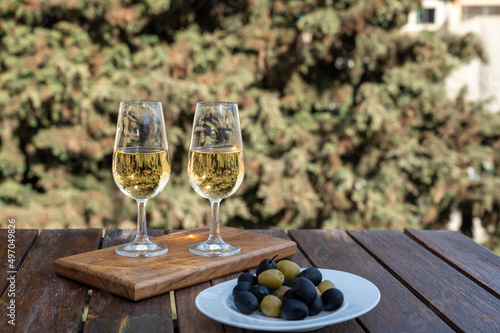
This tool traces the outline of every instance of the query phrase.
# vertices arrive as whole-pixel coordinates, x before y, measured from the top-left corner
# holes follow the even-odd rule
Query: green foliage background
[[[239,102],[245,149],[246,176],[241,189],[221,205],[222,223],[247,228],[365,228],[442,227],[453,204],[480,218],[492,234],[499,234],[500,175],[500,114],[487,113],[480,102],[466,102],[465,91],[452,100],[446,98],[442,80],[459,64],[478,57],[486,60],[477,36],[458,37],[442,32],[423,32],[415,36],[402,35],[399,30],[410,11],[419,7],[419,1],[401,0],[270,1],[266,0],[83,0],[75,1],[3,0],[0,13],[0,226],[14,216],[20,227],[134,227],[136,207],[113,183],[110,169],[119,100],[130,99],[158,99],[164,106],[173,172],[168,188],[148,203],[149,226],[171,228],[193,228],[206,224],[210,204],[190,188],[185,169],[195,103],[202,100],[226,100]],[[477,175],[471,179],[466,170],[471,166]]]

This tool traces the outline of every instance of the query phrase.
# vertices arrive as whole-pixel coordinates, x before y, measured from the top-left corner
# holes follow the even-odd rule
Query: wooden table
[[[346,271],[371,280],[381,291],[381,302],[370,312],[353,320],[323,328],[317,332],[443,332],[454,331],[477,332],[500,332],[500,257],[459,233],[448,231],[428,231],[408,229],[404,233],[399,231],[291,230],[287,233],[282,230],[260,230],[256,232],[294,240],[298,244],[299,252],[291,259],[303,267],[311,266]],[[70,230],[15,230],[15,267],[9,267],[7,229],[0,229],[0,284],[2,295],[0,303],[0,332],[219,332],[248,332],[241,329],[221,324],[206,317],[197,310],[193,301],[197,294],[210,286],[235,278],[235,274],[137,302],[132,302],[99,290],[90,290],[87,286],[56,275],[53,270],[53,261],[57,258],[115,245],[132,240],[135,230],[107,230],[103,238],[101,229]],[[15,300],[15,326],[8,324],[11,302]],[[164,231],[152,230],[149,235],[160,236]]]

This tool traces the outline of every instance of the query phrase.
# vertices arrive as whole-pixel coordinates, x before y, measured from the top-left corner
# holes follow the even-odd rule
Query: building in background
[[[415,34],[423,30],[437,30],[442,29],[460,35],[464,35],[468,33],[474,33],[482,39],[485,50],[489,60],[486,64],[478,60],[473,60],[468,64],[460,66],[449,75],[445,83],[447,93],[450,98],[455,98],[462,87],[468,86],[468,100],[490,100],[486,107],[491,112],[500,112],[500,0],[456,0],[452,1],[430,0],[423,0],[421,9],[413,11],[408,17],[408,23],[402,30],[409,34]],[[478,217],[472,219],[473,229],[473,239],[481,244],[488,239],[488,235]],[[448,228],[452,230],[460,230],[464,216],[455,206],[451,213]]]
[[[473,60],[469,64],[461,66],[452,73],[445,82],[448,95],[453,99],[464,85],[468,87],[468,99],[473,100],[491,100],[486,108],[494,112],[500,111],[500,0],[456,0],[452,1],[430,0],[423,0],[421,9],[414,11],[409,15],[407,24],[403,29],[404,33],[414,34],[424,30],[435,30],[442,29],[456,34],[463,35],[471,32],[480,36],[489,59],[488,64],[482,63],[478,60]]]

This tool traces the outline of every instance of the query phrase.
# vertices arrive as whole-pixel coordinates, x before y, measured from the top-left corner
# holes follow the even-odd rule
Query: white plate
[[[315,316],[308,316],[304,320],[292,321],[276,318],[268,318],[258,311],[250,315],[245,315],[238,311],[233,302],[232,291],[237,283],[236,279],[213,286],[201,292],[196,298],[195,302],[197,307],[203,314],[212,319],[228,325],[249,329],[258,330],[300,332],[318,329],[330,325],[353,319],[368,312],[376,306],[380,299],[380,292],[374,284],[363,278],[347,272],[325,269],[320,269],[323,276],[323,280],[327,279],[332,281],[344,294],[344,302],[338,310],[332,311],[323,311]]]

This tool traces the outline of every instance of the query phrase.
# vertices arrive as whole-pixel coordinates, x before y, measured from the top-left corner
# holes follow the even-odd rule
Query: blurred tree
[[[302,1],[236,0],[92,0],[70,1],[4,0],[0,9],[0,205],[0,224],[15,216],[23,227],[134,227],[135,204],[119,192],[112,180],[110,168],[118,104],[123,99],[159,99],[164,105],[174,173],[166,189],[148,205],[150,226],[187,229],[204,225],[209,213],[206,202],[193,192],[184,173],[195,102],[202,100],[229,100],[239,102],[245,146],[246,177],[238,193],[224,202],[221,211],[223,223],[241,227],[390,228],[415,227],[438,227],[447,220],[450,207],[457,203],[490,225],[490,232],[499,233],[500,175],[500,114],[487,113],[480,102],[466,102],[464,91],[454,99],[447,99],[442,82],[455,66],[477,57],[486,60],[477,36],[456,37],[443,32],[424,32],[412,37],[399,32],[409,12],[419,6],[419,0],[306,0]]]

